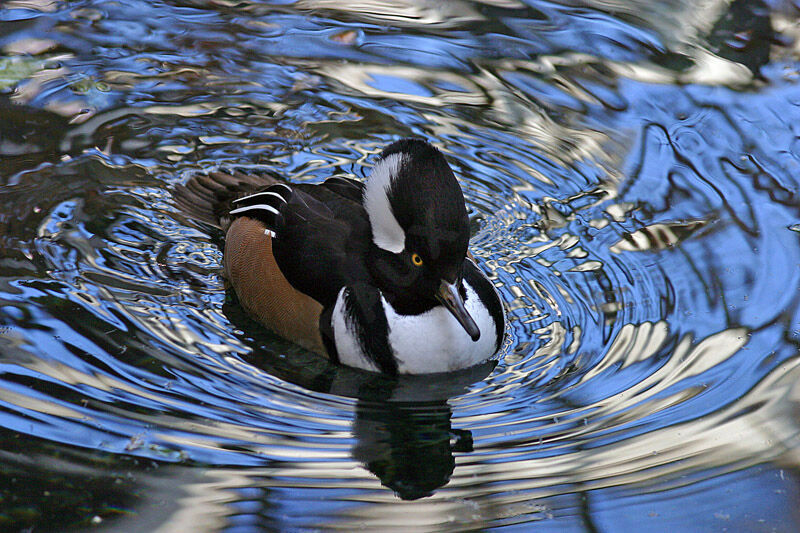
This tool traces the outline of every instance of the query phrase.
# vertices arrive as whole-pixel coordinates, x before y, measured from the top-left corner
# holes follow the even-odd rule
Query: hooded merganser
[[[256,319],[285,338],[346,365],[374,371],[415,374],[450,371],[471,366],[490,358],[499,349],[505,328],[505,317],[498,293],[468,252],[469,224],[463,193],[444,156],[426,141],[407,138],[390,144],[381,154],[366,182],[340,177],[329,178],[322,184],[286,184],[266,175],[255,176],[231,171],[218,171],[195,177],[175,192],[178,203],[191,214],[225,229],[224,272],[244,308]],[[266,184],[255,192],[231,200],[236,191]]]

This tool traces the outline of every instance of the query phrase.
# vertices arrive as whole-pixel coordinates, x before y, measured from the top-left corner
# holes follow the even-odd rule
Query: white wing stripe
[[[268,195],[276,197],[280,200],[285,203],[286,201],[281,195],[275,192],[269,191],[264,191],[234,200],[233,203],[236,203]]]
[[[279,214],[278,210],[277,210],[271,206],[264,204],[257,204],[259,205],[247,206],[235,209],[230,212],[231,216],[252,210],[260,209],[265,210],[274,214],[277,215]]]

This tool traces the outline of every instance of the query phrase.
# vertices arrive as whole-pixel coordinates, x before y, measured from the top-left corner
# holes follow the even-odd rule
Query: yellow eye
[[[420,255],[416,253],[413,253],[411,257],[412,262],[416,267],[422,266],[423,262],[423,261]]]

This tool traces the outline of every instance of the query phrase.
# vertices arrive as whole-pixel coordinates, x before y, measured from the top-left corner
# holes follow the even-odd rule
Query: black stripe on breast
[[[349,325],[353,328],[363,353],[384,373],[394,375],[398,374],[398,363],[389,344],[389,328],[379,289],[366,284],[358,284],[351,287],[346,288],[344,294],[344,306]]]

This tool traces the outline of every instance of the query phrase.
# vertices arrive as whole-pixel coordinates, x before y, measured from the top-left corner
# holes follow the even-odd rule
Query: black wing
[[[370,279],[364,261],[370,237],[368,219],[360,201],[362,185],[358,182],[344,178],[332,178],[320,185],[301,184],[292,186],[277,184],[234,202],[231,215],[251,217],[261,221],[273,236],[273,253],[279,268],[293,287],[317,300],[325,307],[333,305],[340,289],[346,285]]]
[[[244,168],[240,169],[223,167],[218,169],[195,174],[183,185],[177,185],[173,192],[176,203],[185,213],[204,223],[226,230],[229,222],[229,213],[231,209],[231,202],[237,198],[265,188],[281,181],[278,175],[269,170],[264,169]]]
[[[289,185],[279,183],[260,190],[247,196],[233,200],[230,215],[235,216],[245,216],[261,221],[273,235],[281,216],[281,211],[291,198],[294,192]]]
[[[327,179],[324,183],[323,186],[335,193],[360,205],[362,202],[364,187],[364,183],[348,178],[340,176],[336,176]]]

